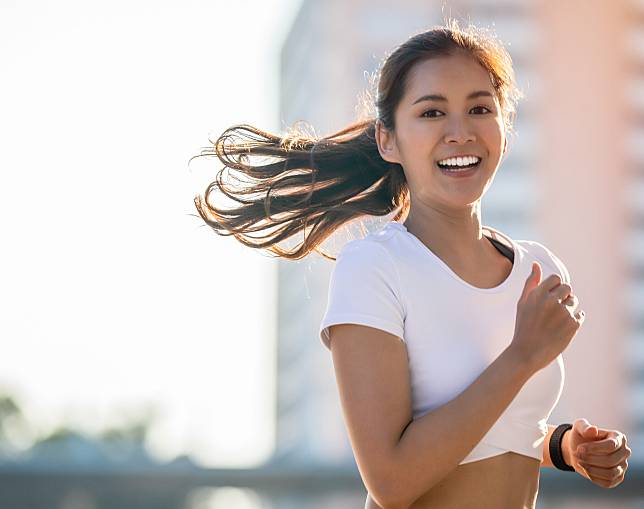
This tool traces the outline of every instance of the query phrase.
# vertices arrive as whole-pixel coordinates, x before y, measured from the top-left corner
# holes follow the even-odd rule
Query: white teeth
[[[478,162],[481,158],[474,156],[465,156],[463,157],[454,157],[438,161],[439,164],[455,166],[464,166]]]

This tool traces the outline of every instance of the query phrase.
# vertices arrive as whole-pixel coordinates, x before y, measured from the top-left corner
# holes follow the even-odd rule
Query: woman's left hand
[[[598,485],[607,488],[612,488],[622,483],[628,466],[627,458],[631,456],[631,450],[627,445],[626,437],[621,431],[603,429],[591,424],[584,418],[574,420],[573,428],[569,430],[570,435],[568,443],[571,465],[576,472]]]

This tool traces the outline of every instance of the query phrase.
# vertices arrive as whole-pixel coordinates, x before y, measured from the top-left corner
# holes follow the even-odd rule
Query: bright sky
[[[63,422],[91,432],[126,422],[150,402],[161,407],[149,445],[154,455],[164,461],[186,452],[202,466],[251,466],[267,458],[273,449],[276,261],[227,237],[219,237],[194,216],[193,195],[202,192],[221,165],[214,159],[187,161],[228,126],[245,122],[278,132],[278,50],[301,0],[209,1],[4,1],[0,5],[0,64],[2,71],[0,102],[1,169],[0,204],[2,227],[0,314],[0,387],[14,395],[31,423],[44,435]]]

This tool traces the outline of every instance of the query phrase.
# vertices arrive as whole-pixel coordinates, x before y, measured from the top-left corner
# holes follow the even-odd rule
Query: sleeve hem
[[[320,340],[325,347],[330,351],[330,341],[328,328],[333,325],[347,323],[360,325],[364,325],[383,330],[399,337],[404,343],[404,333],[401,327],[398,325],[378,317],[367,315],[348,314],[344,315],[341,314],[331,317],[322,324],[320,330]]]

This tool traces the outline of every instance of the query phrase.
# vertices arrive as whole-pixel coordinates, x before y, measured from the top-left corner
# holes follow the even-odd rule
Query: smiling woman
[[[387,56],[380,70],[374,104],[376,114],[320,139],[294,131],[281,137],[244,124],[228,128],[202,156],[215,154],[226,166],[195,204],[203,220],[220,235],[233,235],[248,247],[263,248],[285,258],[299,259],[314,251],[336,261],[330,280],[326,313],[320,325],[320,341],[331,351],[346,427],[361,476],[368,492],[366,507],[391,508],[534,507],[549,429],[545,423],[562,394],[564,370],[561,354],[583,321],[566,266],[548,248],[535,241],[516,241],[494,228],[480,224],[480,204],[507,150],[518,97],[510,56],[496,39],[472,25],[463,30],[453,21],[412,36]],[[319,245],[343,224],[365,215],[383,216],[394,212],[393,221],[364,238],[347,242],[336,259],[320,250]],[[215,188],[242,205],[228,210],[210,204],[208,196]],[[222,178],[227,168],[246,176],[245,185],[232,186]],[[276,244],[302,232],[305,240],[290,252]],[[560,434],[555,432],[554,461],[570,458],[569,451],[560,456]],[[278,227],[255,243],[249,233]],[[255,155],[274,159],[263,164],[251,164]]]
[[[403,166],[412,191],[412,203],[421,204],[433,202],[457,211],[463,203],[476,204],[488,188],[507,149],[506,130],[501,101],[497,96],[488,70],[463,49],[454,52],[449,58],[426,59],[417,63],[409,73],[407,91],[395,113],[394,128],[377,121],[377,134],[383,159]],[[418,215],[431,213],[431,207],[412,207],[406,224],[415,222]],[[434,171],[428,171],[426,163],[428,156],[435,161]],[[425,93],[429,89],[437,92]],[[427,224],[429,217],[422,221]]]
[[[478,61],[478,71],[488,77],[485,91],[476,90],[462,100],[472,102],[473,115],[502,121],[507,135],[511,133],[518,99],[523,95],[516,87],[509,53],[482,29],[470,25],[467,30],[459,29],[457,20],[449,20],[446,26],[419,34],[405,43],[405,51],[393,52],[380,68],[377,89],[366,96],[377,96],[373,104],[366,104],[367,116],[337,132],[320,138],[311,136],[293,126],[285,136],[276,135],[247,124],[236,125],[226,129],[210,147],[205,147],[197,157],[217,156],[224,166],[202,196],[195,197],[195,205],[202,219],[219,235],[232,235],[249,247],[265,249],[282,257],[300,260],[313,250],[334,261],[334,257],[318,247],[342,225],[365,215],[382,216],[395,212],[394,222],[405,216],[411,205],[409,184],[403,163],[387,161],[380,156],[376,141],[377,123],[393,132],[395,124],[394,113],[410,83],[426,61],[464,51]],[[448,98],[441,93],[428,93],[427,87],[419,86],[413,104],[400,106],[413,107],[424,122],[442,122],[446,112],[429,108],[428,103],[447,104]],[[215,189],[242,205],[232,209],[219,208],[208,200]],[[303,241],[290,251],[277,247],[279,243],[303,232]],[[250,178],[243,186],[236,175],[225,176],[232,170]],[[262,230],[266,231],[265,240],[256,240],[249,233]],[[252,164],[251,157],[264,157],[273,160],[262,164]],[[448,83],[459,83],[459,76],[449,76]],[[435,156],[445,159],[453,154],[446,152]],[[462,103],[450,105],[462,109]],[[493,106],[493,113],[485,109]]]

